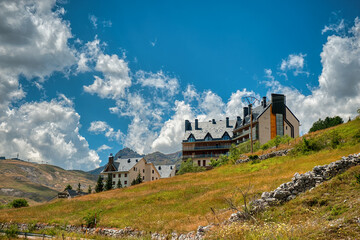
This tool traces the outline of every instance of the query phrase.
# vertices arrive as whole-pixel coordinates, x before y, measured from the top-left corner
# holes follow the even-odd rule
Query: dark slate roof
[[[256,107],[252,109],[253,117],[253,122],[257,121],[260,116],[270,107],[271,103],[272,102],[267,102],[267,104],[265,108],[261,105]],[[245,126],[249,124],[250,124],[250,112],[248,116],[247,116],[243,119],[240,120],[242,121],[237,121],[236,126],[236,128],[241,128],[239,127]]]
[[[162,179],[163,178],[168,178],[172,171],[176,169],[175,165],[156,165],[155,167],[159,173]]]
[[[226,127],[226,122],[225,120],[223,121],[217,121],[213,124],[212,121],[206,122],[198,122],[198,125],[199,129],[195,131],[195,122],[191,122],[191,129],[193,130],[187,130],[183,136],[183,140],[187,140],[191,134],[195,137],[196,140],[204,139],[208,132],[209,133],[211,134],[212,138],[217,139],[221,139],[225,132],[229,133],[227,134],[232,138],[233,134],[233,130],[235,126],[236,120],[229,120],[229,126],[231,127]]]
[[[75,197],[79,195],[77,191],[68,189],[64,191],[67,191],[70,197]]]

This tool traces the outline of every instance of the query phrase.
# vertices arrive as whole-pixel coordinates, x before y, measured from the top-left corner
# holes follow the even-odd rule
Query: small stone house
[[[115,188],[119,180],[120,180],[122,187],[126,187],[131,186],[131,183],[138,177],[139,173],[143,182],[153,181],[162,178],[159,172],[156,168],[153,163],[147,163],[144,158],[119,158],[115,160],[111,153],[108,160],[109,161],[102,172],[100,173],[104,180],[106,182],[109,175],[111,174],[113,183],[113,187]]]
[[[72,198],[80,196],[86,195],[89,193],[74,191],[76,190],[73,190],[67,189],[63,191],[58,193],[58,198]]]

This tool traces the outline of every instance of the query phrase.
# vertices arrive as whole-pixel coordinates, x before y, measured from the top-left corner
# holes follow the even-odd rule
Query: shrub
[[[10,239],[15,239],[17,237],[17,233],[19,232],[17,224],[11,224],[13,225],[9,225],[11,226],[5,230],[5,232],[6,236]]]
[[[190,158],[187,160],[182,162],[180,166],[180,168],[177,174],[181,175],[181,174],[193,172],[198,172],[205,171],[205,168],[200,166],[195,166],[191,158]]]
[[[10,207],[14,208],[18,208],[25,207],[29,206],[27,200],[23,199],[16,199],[14,200],[10,203],[9,204]]]
[[[217,159],[211,159],[210,164],[210,166],[214,167],[218,167],[226,164],[230,161],[229,160],[228,156],[224,155],[222,155]]]
[[[96,227],[97,223],[100,221],[100,215],[102,211],[103,210],[97,210],[95,211],[90,212],[84,217],[83,218],[84,222],[85,220],[85,224],[88,228],[92,228]]]
[[[360,174],[355,174],[356,181],[359,185],[360,183]]]
[[[343,121],[341,117],[337,116],[333,117],[327,117],[323,120],[320,119],[314,123],[313,124],[309,131],[309,132],[313,132],[319,130],[324,129],[338,125],[343,123]]]
[[[136,185],[142,183],[142,178],[140,173],[139,171],[137,178],[132,181],[131,185]]]
[[[69,183],[65,188],[64,190],[72,190],[72,187]]]

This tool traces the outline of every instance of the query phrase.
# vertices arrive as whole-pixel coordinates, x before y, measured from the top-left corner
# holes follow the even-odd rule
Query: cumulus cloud
[[[107,150],[112,149],[112,148],[104,144],[100,146],[97,150],[97,152],[99,152]]]
[[[249,104],[243,101],[243,97],[250,96],[254,97],[260,101],[261,99],[260,95],[252,91],[247,91],[247,89],[243,89],[242,91],[238,90],[234,93],[232,93],[232,94],[226,105],[226,109],[225,113],[227,117],[234,119],[238,116],[242,117],[243,113],[243,107],[249,106],[247,105]],[[259,102],[255,102],[253,106],[259,105]]]
[[[283,59],[281,64],[280,69],[284,72],[288,71],[289,70],[293,70],[294,77],[300,74],[304,74],[309,75],[309,73],[305,71],[303,71],[305,60],[303,59],[307,56],[306,55],[301,53],[297,55],[295,54],[290,54],[287,59]]]
[[[356,112],[360,105],[360,21],[357,17],[353,26],[349,32],[345,35],[340,36],[335,34],[328,37],[321,54],[322,72],[319,78],[319,83],[318,87],[312,90],[311,94],[306,96],[296,89],[282,85],[277,81],[268,81],[269,92],[281,92],[285,94],[287,98],[287,104],[297,116],[302,123],[301,132],[306,133],[309,129],[314,121],[327,116],[333,116],[338,115],[345,119],[355,116]]]
[[[198,94],[194,85],[190,84],[188,84],[185,91],[182,92],[183,95],[185,100],[188,101],[197,100],[199,98],[199,94]]]
[[[339,23],[335,24],[326,25],[322,31],[321,33],[323,34],[327,32],[331,32],[340,33],[344,31],[345,29],[344,19],[341,19]]]
[[[1,116],[0,133],[0,145],[5,147],[1,151],[1,156],[14,157],[18,152],[21,159],[28,159],[35,162],[46,162],[69,169],[80,169],[89,170],[98,167],[100,162],[99,157],[95,151],[89,149],[88,142],[79,134],[80,122],[80,116],[74,109],[69,99],[63,98],[57,100],[53,100],[49,102],[40,102],[26,103],[17,108],[6,111],[6,115]]]
[[[130,87],[132,83],[129,75],[129,71],[128,63],[124,59],[120,58],[115,54],[110,56],[102,53],[97,57],[96,65],[95,69],[103,74],[103,78],[96,76],[95,77],[94,83],[88,86],[84,86],[84,91],[92,94],[96,94],[103,98],[107,98],[118,99],[124,95],[126,89]]]
[[[88,131],[92,132],[96,134],[103,134],[110,140],[114,140],[121,141],[123,138],[123,134],[120,130],[116,131],[105,122],[103,121],[93,121],[95,122],[91,122],[90,126],[88,130]]]
[[[138,70],[136,74],[137,79],[140,84],[144,87],[150,87],[166,91],[171,96],[175,95],[178,91],[179,85],[178,80],[175,78],[169,77],[168,75],[164,74],[162,70],[158,71],[157,73],[147,72],[146,72],[142,70]]]

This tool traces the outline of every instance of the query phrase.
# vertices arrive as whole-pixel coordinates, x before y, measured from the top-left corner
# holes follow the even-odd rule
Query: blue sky
[[[105,163],[110,152],[114,153],[126,146],[142,153],[157,151],[168,153],[180,150],[184,119],[222,119],[227,116],[234,118],[242,113],[241,96],[252,95],[257,97],[270,96],[271,91],[286,94],[288,104],[302,124],[301,132],[306,133],[313,122],[327,116],[339,115],[345,119],[356,116],[356,109],[360,107],[360,69],[360,3],[356,1],[229,1],[222,3],[214,1],[109,1],[101,4],[97,1],[76,1],[58,2],[54,0],[26,1],[2,1],[0,8],[0,65],[4,67],[0,71],[0,116],[1,154],[7,157],[15,157],[18,152],[21,158],[39,162],[47,162],[67,168],[90,169]]]

